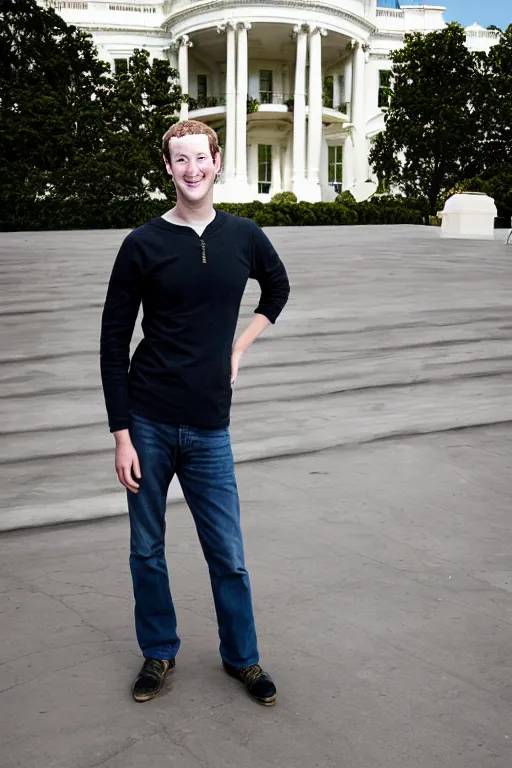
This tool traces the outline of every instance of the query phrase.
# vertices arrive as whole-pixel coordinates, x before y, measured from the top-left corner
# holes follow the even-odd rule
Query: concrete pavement
[[[246,356],[235,395],[232,429],[262,661],[276,679],[280,695],[275,709],[258,708],[220,667],[215,619],[207,573],[190,515],[182,502],[169,506],[167,551],[183,646],[166,694],[144,705],[132,703],[129,688],[141,661],[135,640],[124,497],[114,478],[112,443],[105,424],[97,357],[100,313],[111,263],[123,232],[2,234],[0,238],[0,457],[4,481],[0,486],[0,768],[168,768],[509,768],[512,763],[512,537],[510,530],[512,437],[510,255],[503,242],[441,241],[437,229],[405,227],[269,230],[289,269],[293,294],[284,316]],[[256,286],[249,286],[240,323],[246,324],[258,297]],[[104,516],[113,518],[44,528],[30,526]]]
[[[394,226],[376,227],[279,228],[268,231],[289,271],[293,294],[280,320],[259,339],[244,359],[234,395],[232,434],[237,461],[296,454],[389,436],[508,421],[512,418],[510,260],[512,249],[504,245],[502,232],[494,242],[440,240],[438,228]],[[112,263],[125,231],[16,233],[0,235],[0,461],[6,481],[0,486],[0,529],[123,514],[126,508],[113,471],[113,441],[108,431],[99,377],[98,347],[101,310]],[[257,302],[258,286],[251,281],[243,303],[240,326],[246,325]],[[172,487],[171,496],[179,496],[179,488]]]
[[[510,768],[512,757],[512,565],[510,524],[512,432],[509,427],[494,427],[385,441],[238,467],[248,566],[251,574],[262,662],[271,671],[279,687],[278,705],[270,711],[255,704],[220,668],[215,620],[207,573],[189,513],[181,503],[169,506],[167,552],[182,641],[176,671],[165,695],[143,705],[132,703],[129,688],[140,662],[133,629],[127,522],[123,519],[3,534],[0,579],[2,612],[0,622],[0,764],[2,768],[168,768],[491,768]]]

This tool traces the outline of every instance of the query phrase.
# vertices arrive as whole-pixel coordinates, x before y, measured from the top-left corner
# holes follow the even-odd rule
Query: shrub
[[[398,196],[384,195],[373,197],[369,200],[355,204],[360,224],[421,224],[428,223],[428,201],[421,199],[415,199]]]
[[[353,207],[340,202],[333,203],[319,203],[315,204],[315,209],[317,213],[317,223],[320,225],[353,225],[358,223],[358,215],[357,210]]]
[[[341,203],[349,206],[353,205],[357,205],[356,201],[354,197],[350,191],[347,190],[340,193],[336,198],[336,203]]]
[[[285,192],[276,193],[271,199],[271,203],[297,203],[297,197],[293,192],[289,191],[283,191]]]
[[[226,203],[216,204],[215,208],[237,216],[254,220],[254,217],[258,211],[265,207],[265,204],[256,200],[250,203]]]

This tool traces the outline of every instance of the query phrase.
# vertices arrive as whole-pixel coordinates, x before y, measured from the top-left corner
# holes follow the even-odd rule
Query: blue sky
[[[493,24],[505,29],[512,21],[512,0],[445,0],[438,4],[445,6],[447,10],[444,16],[445,20],[449,21],[453,20],[458,21],[466,26],[476,21],[484,27]],[[429,0],[429,4],[436,4],[433,0]]]

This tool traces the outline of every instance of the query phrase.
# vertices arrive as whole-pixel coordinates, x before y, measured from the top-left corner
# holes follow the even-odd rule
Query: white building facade
[[[376,180],[368,165],[371,139],[385,128],[386,88],[389,83],[390,51],[402,46],[406,31],[426,32],[444,28],[444,7],[392,0],[162,0],[128,0],[124,3],[108,0],[40,0],[41,5],[53,7],[67,21],[93,34],[99,55],[117,69],[126,67],[134,48],[146,48],[153,58],[166,58],[178,70],[182,89],[191,97],[190,104],[183,104],[180,117],[205,121],[217,131],[223,151],[223,170],[215,191],[216,202],[268,201],[276,192],[293,191],[301,201],[332,201],[341,190],[350,190],[358,200],[365,199],[376,190]],[[474,25],[466,29],[467,45],[473,50],[487,49],[497,42],[499,33]]]

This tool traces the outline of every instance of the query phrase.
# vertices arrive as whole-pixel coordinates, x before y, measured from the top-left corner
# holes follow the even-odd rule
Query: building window
[[[258,194],[268,194],[270,190],[272,178],[272,145],[258,145]]]
[[[199,74],[197,77],[197,100],[206,99],[207,95],[207,75],[203,74]]]
[[[265,104],[271,104],[273,99],[273,74],[272,70],[260,70],[260,103]]]
[[[343,146],[329,146],[328,151],[328,181],[329,185],[333,186],[336,192],[339,193],[342,191],[343,169],[343,163],[342,158],[343,150]]]
[[[379,83],[378,104],[379,108],[384,108],[388,107],[389,103],[389,90],[391,86],[391,70],[379,70]]]
[[[127,73],[129,68],[128,59],[122,58],[115,58],[114,61],[114,70],[116,74],[120,74]]]

